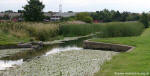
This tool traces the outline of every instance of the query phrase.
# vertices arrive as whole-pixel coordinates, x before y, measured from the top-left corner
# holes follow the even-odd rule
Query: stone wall
[[[43,42],[27,42],[29,43],[24,43],[14,44],[0,45],[0,49],[10,49],[23,48],[29,48],[38,49],[42,47],[43,47]]]

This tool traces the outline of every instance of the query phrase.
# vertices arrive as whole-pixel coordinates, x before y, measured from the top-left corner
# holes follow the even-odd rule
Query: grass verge
[[[150,74],[150,59],[149,61],[150,57],[150,47],[149,49],[150,43],[150,28],[149,28],[145,30],[141,36],[133,37],[125,37],[109,38],[93,39],[90,41],[101,42],[112,43],[123,44],[137,47],[132,51],[130,52],[121,53],[113,57],[112,60],[111,60],[107,62],[102,66],[100,71],[95,74],[95,76],[116,76],[115,73],[116,72],[126,73],[130,73],[139,72],[137,73],[146,72],[146,73],[149,72]],[[121,76],[129,76],[127,75],[118,75]],[[137,75],[140,76],[142,75]],[[136,74],[135,76],[137,76]]]

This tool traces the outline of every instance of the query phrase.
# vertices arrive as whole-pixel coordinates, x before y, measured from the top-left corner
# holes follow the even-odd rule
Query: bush
[[[81,12],[83,13],[79,13],[76,15],[76,19],[82,21],[89,23],[92,23],[93,19],[90,15],[90,14],[86,12]]]
[[[94,20],[90,17],[85,17],[85,20],[83,20],[87,23],[92,23],[93,21]]]
[[[144,27],[141,23],[137,22],[110,22],[112,23],[107,23],[104,25],[104,29],[102,30],[102,34],[99,36],[104,37],[120,37],[135,36],[139,35],[143,32],[144,28]]]

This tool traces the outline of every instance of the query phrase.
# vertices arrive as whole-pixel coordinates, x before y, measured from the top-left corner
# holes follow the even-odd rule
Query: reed
[[[97,32],[98,32],[102,31],[100,30],[104,28],[100,25],[102,24],[65,24],[61,26],[60,29],[59,33],[64,36],[80,36],[89,34]]]
[[[34,39],[44,41],[50,39],[48,38],[54,37],[58,35],[59,27],[58,25],[54,24],[37,23],[33,23],[29,22],[31,23],[26,22],[16,23],[12,22],[8,22],[6,23],[0,23],[0,30],[2,30],[2,32],[11,34],[19,38],[27,37],[34,38]]]
[[[143,24],[142,24],[138,22],[109,22],[111,23],[106,23],[104,24],[104,28],[100,31],[102,31],[102,35],[101,33],[100,37],[122,37],[133,36],[137,36],[141,34],[143,32],[144,28]]]

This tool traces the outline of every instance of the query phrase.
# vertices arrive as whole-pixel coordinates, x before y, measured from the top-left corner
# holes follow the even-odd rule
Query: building
[[[69,17],[74,16],[78,13],[72,12],[67,12],[61,13],[58,12],[54,13],[51,17],[51,21],[58,21],[63,17]]]
[[[47,17],[49,17],[45,20],[54,21],[58,21],[63,17],[69,17],[74,16],[78,13],[72,12],[65,12],[60,14],[59,12],[55,12],[51,13],[46,12],[43,14]],[[11,21],[12,20],[15,18],[16,19],[17,18],[18,20],[21,16],[21,13],[17,13],[13,12],[15,13],[0,13],[0,17],[3,17],[7,15]],[[1,20],[2,20],[2,19],[1,18]]]

